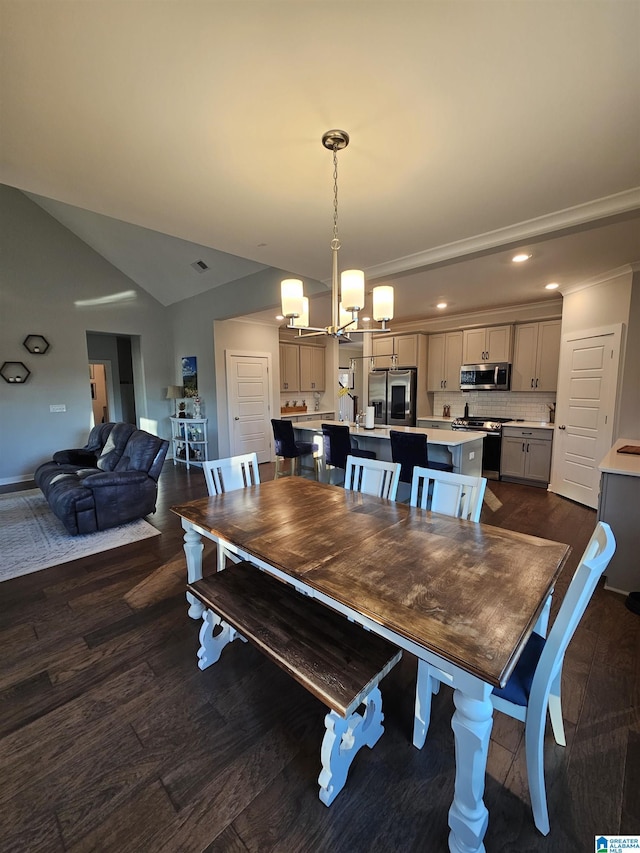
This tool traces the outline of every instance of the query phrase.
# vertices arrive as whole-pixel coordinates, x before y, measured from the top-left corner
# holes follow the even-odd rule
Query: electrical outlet
[[[66,412],[66,405],[64,404],[50,404],[50,412]]]
[[[469,459],[472,460],[475,458],[475,453],[474,451],[470,451],[469,454]]]

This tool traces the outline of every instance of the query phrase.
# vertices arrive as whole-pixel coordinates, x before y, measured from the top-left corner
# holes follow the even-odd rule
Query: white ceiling
[[[333,190],[331,156],[319,140],[333,126],[349,131],[352,143],[339,156],[341,266],[364,268],[371,282],[396,284],[396,319],[435,316],[435,303],[444,298],[453,313],[546,299],[543,284],[557,280],[562,290],[640,258],[640,2],[569,2],[448,0],[383,2],[283,0],[136,3],[111,0],[3,0],[0,34],[2,115],[0,180],[29,193],[64,224],[166,305],[271,265],[318,281],[329,278]],[[514,248],[529,249],[532,259],[517,268],[510,260]],[[190,267],[199,258],[210,264],[205,274]]]

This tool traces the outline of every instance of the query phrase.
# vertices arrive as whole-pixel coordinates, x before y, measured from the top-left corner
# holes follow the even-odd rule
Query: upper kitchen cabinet
[[[557,388],[557,377],[560,351],[561,325],[560,319],[535,323],[516,325],[511,385],[511,391],[555,392]]]
[[[484,362],[510,362],[511,358],[513,326],[509,325],[463,330],[463,364],[478,364]]]
[[[280,388],[281,392],[298,392],[300,388],[299,357],[299,346],[295,344],[284,343],[280,343]]]
[[[302,392],[325,391],[325,347],[302,345],[298,347],[299,351],[299,378],[300,382],[299,389]]]
[[[460,368],[463,362],[463,331],[429,335],[428,342],[427,391],[440,391],[444,390],[459,391],[460,387]]]
[[[419,351],[418,334],[398,336],[375,334],[372,338],[372,355],[376,360],[376,367],[391,367],[390,357],[395,354],[397,358],[397,367],[414,367],[418,366]]]

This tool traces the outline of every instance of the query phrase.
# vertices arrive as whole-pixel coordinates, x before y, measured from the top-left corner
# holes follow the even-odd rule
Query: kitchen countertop
[[[640,477],[640,455],[628,454],[622,454],[617,452],[618,448],[628,445],[640,446],[640,439],[619,439],[605,456],[599,465],[600,472],[619,474],[630,476]]]
[[[552,430],[556,427],[554,423],[533,421],[519,420],[516,420],[503,423],[503,427],[507,426],[512,427],[534,428],[541,429],[548,429]]]
[[[335,409],[325,410],[320,410],[308,409],[304,412],[293,412],[281,413],[281,419],[285,419],[297,417],[305,417],[309,416],[320,417],[330,414],[334,415],[336,410]]]

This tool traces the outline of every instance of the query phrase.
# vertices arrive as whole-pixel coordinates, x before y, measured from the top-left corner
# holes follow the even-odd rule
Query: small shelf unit
[[[199,467],[208,459],[207,418],[187,418],[171,417],[172,443],[172,451],[174,466],[179,462],[185,464],[188,470],[192,464]]]

